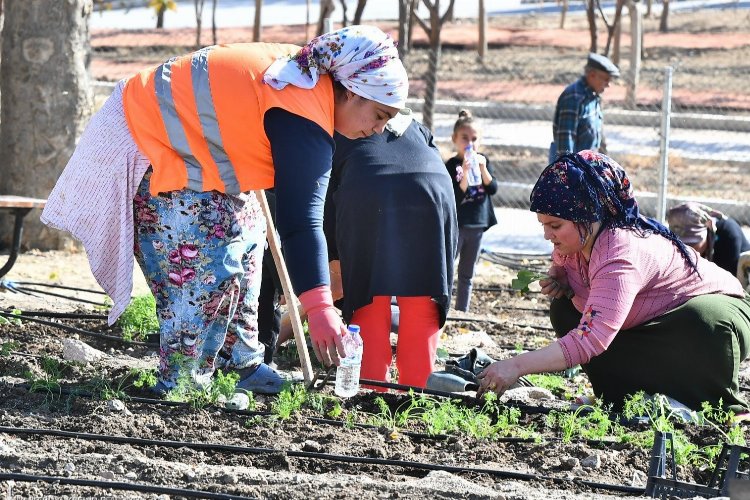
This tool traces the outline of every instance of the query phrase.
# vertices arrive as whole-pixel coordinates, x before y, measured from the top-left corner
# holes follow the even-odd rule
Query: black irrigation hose
[[[0,480],[7,481],[32,482],[37,482],[41,481],[49,483],[57,483],[65,485],[83,486],[107,489],[153,493],[182,496],[190,498],[200,498],[220,500],[249,500],[249,497],[204,491],[142,484],[110,481],[81,479],[57,476],[50,476],[16,473],[0,473]]]
[[[488,286],[486,287],[473,287],[471,290],[481,292],[500,292],[519,293],[520,291],[516,289],[510,287]],[[528,292],[524,292],[524,294],[541,294],[540,291],[529,290]]]
[[[21,285],[42,286],[42,287],[55,288],[69,290],[74,291],[85,292],[95,294],[106,295],[106,292],[100,290],[96,290],[86,289],[68,286],[48,283],[43,283],[24,281],[13,281],[13,283]]]
[[[452,321],[477,322],[484,322],[494,324],[501,324],[514,326],[522,328],[529,328],[541,330],[546,331],[555,331],[552,327],[539,326],[524,324],[515,323],[507,321],[484,318],[458,317],[453,317],[449,316],[445,319],[448,321]]]
[[[501,324],[505,323],[505,321],[488,318],[461,317],[451,316],[447,316],[445,321],[454,321],[477,322],[484,322],[494,324]]]
[[[18,319],[37,323],[88,336],[123,343],[130,345],[137,345],[148,346],[152,344],[146,342],[136,341],[129,341],[117,336],[104,334],[82,329],[75,327],[41,319],[23,314],[19,315],[0,311],[0,316],[12,319]]]
[[[49,311],[35,311],[23,310],[22,313],[27,316],[44,317],[64,319],[96,320],[106,320],[109,316],[102,314],[76,313],[53,312]],[[10,315],[14,313],[11,311],[0,311]]]
[[[14,287],[13,290],[23,293],[29,294],[38,293],[45,295],[61,298],[68,300],[89,304],[100,306],[104,305],[102,301],[94,301],[86,299],[75,297],[65,295],[38,289],[23,287]]]
[[[0,432],[8,434],[23,434],[55,436],[86,440],[94,440],[118,443],[196,449],[212,451],[223,451],[248,454],[283,454],[291,457],[386,466],[393,466],[423,470],[437,470],[455,473],[475,473],[510,479],[545,481],[552,482],[556,484],[573,484],[586,486],[593,489],[600,489],[641,495],[645,492],[644,488],[638,488],[629,486],[596,482],[578,479],[572,479],[509,471],[484,468],[441,465],[421,462],[363,457],[335,454],[289,450],[279,450],[271,448],[187,442],[168,440],[154,440],[138,438],[74,432],[58,430],[0,427]]]

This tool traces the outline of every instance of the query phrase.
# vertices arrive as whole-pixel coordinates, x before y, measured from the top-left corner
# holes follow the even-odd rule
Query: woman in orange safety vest
[[[303,47],[283,44],[248,43],[211,46],[148,69],[119,83],[100,111],[93,117],[48,200],[42,219],[46,224],[72,232],[85,246],[93,274],[114,302],[109,318],[112,324],[127,306],[131,293],[134,254],[156,299],[160,330],[160,368],[156,392],[162,394],[187,384],[205,387],[218,367],[239,374],[238,388],[258,393],[279,393],[283,379],[263,361],[265,347],[258,341],[257,310],[266,223],[252,190],[275,188],[277,225],[293,286],[307,314],[314,353],[327,366],[344,354],[340,336],[346,331],[333,306],[327,269],[327,253],[322,228],[323,206],[331,168],[334,130],[351,139],[382,132],[387,121],[405,106],[409,82],[392,39],[374,26],[352,26],[317,37]]]

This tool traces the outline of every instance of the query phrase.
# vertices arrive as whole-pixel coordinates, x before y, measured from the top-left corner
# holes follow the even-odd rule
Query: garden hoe
[[[308,351],[297,300],[293,293],[291,283],[282,253],[278,237],[265,194],[264,190],[259,190],[255,192],[267,222],[267,238],[276,267],[277,268],[286,302],[288,308],[304,379],[306,384],[310,384],[313,380],[314,376]]]

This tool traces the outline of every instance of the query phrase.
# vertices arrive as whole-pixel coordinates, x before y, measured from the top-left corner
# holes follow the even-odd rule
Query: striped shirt
[[[625,229],[603,230],[593,245],[589,264],[580,253],[564,257],[555,251],[552,256],[555,265],[563,267],[570,285],[575,293],[572,304],[583,314],[579,325],[559,340],[568,366],[586,363],[593,357],[604,352],[619,332],[645,323],[683,304],[693,297],[715,293],[741,297],[745,294],[739,282],[733,275],[701,257],[691,248],[687,250],[698,262],[697,266],[700,276],[693,272],[672,242],[656,234],[641,238],[633,231]]]

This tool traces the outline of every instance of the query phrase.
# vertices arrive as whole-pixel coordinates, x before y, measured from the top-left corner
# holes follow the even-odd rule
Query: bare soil
[[[392,426],[365,426],[379,411],[375,392],[363,391],[359,396],[340,402],[342,414],[330,416],[336,400],[329,398],[318,409],[309,404],[286,421],[274,416],[278,398],[257,396],[255,413],[234,412],[212,406],[201,408],[167,405],[139,399],[148,393],[132,387],[125,388],[124,408],[103,399],[70,392],[92,390],[94,380],[104,380],[115,386],[131,367],[156,367],[156,347],[110,340],[23,320],[0,326],[0,344],[14,347],[0,358],[0,473],[35,474],[60,478],[57,482],[1,481],[0,492],[22,498],[109,495],[113,498],[185,498],[189,494],[169,494],[70,484],[66,480],[100,479],[116,483],[176,487],[239,497],[291,499],[326,498],[615,498],[626,494],[586,486],[583,481],[643,487],[648,466],[649,449],[630,443],[585,441],[562,442],[560,428],[545,426],[545,411],[570,407],[572,398],[590,393],[584,374],[568,378],[552,399],[539,400],[517,393],[506,403],[521,410],[522,428],[539,432],[540,440],[480,439],[461,434],[427,436],[424,424],[411,420],[395,432]],[[531,16],[493,21],[491,54],[481,66],[467,46],[474,33],[458,23],[449,27],[452,42],[445,49],[440,81],[462,80],[465,74],[488,81],[487,87],[455,84],[456,97],[483,87],[503,95],[504,83],[555,87],[579,73],[588,40],[582,21],[571,16],[566,33],[556,31],[558,16]],[[459,355],[478,345],[494,358],[507,358],[520,350],[541,347],[553,339],[545,298],[536,293],[522,294],[507,290],[518,268],[546,268],[547,258],[495,256],[495,262],[481,259],[470,313],[451,313],[440,346],[452,355]],[[655,19],[647,20],[645,85],[659,85],[655,75],[663,61],[678,61],[693,78],[695,90],[707,95],[709,88],[741,84],[747,74],[747,10],[673,14],[671,35],[655,36]],[[102,296],[77,290],[42,287],[51,284],[98,291],[82,252],[30,252],[22,254],[7,279],[37,290],[33,296],[0,289],[0,311],[103,313],[100,307],[70,300],[70,296],[101,303]],[[168,40],[156,43],[144,33],[94,33],[93,44],[97,50],[92,69],[112,81],[193,43],[180,41],[180,33],[156,34]],[[86,365],[65,365],[61,380],[64,391],[29,391],[28,376],[44,377],[44,357],[62,360],[62,340],[74,336],[107,354],[101,361]],[[527,169],[530,177],[542,162],[527,151],[496,152],[505,168]],[[117,336],[122,332],[99,319],[54,320],[83,330]],[[719,433],[686,427],[685,432],[699,450],[720,440]],[[678,468],[679,479],[706,483],[708,470],[702,465],[684,465]],[[391,392],[384,397],[390,409],[404,408],[411,401],[405,393]],[[408,62],[414,75],[424,71],[425,52],[418,47]],[[464,466],[486,470],[469,472],[430,470],[412,462],[444,466]],[[277,360],[282,370],[294,370],[293,349],[281,349]],[[710,173],[728,183],[741,182],[742,175],[724,168]],[[19,433],[19,428],[42,430],[56,429],[78,433],[70,436]],[[269,39],[295,40],[286,29],[276,27],[263,30]],[[460,408],[481,405],[470,393],[455,400]],[[82,433],[160,441],[115,442]],[[237,446],[243,449],[207,449],[194,443]],[[146,293],[146,285],[137,273],[135,295]],[[535,481],[519,481],[517,473],[535,474]],[[596,456],[600,465],[589,468],[580,464]],[[562,74],[548,70],[553,62],[567,69]],[[748,364],[741,377],[742,386],[748,386]],[[324,387],[321,394],[332,397],[331,386]],[[393,464],[375,463],[374,459],[390,459]],[[233,36],[249,39],[245,30]],[[43,292],[59,293],[69,298],[50,296]]]
[[[642,487],[648,470],[649,448],[607,440],[561,442],[561,429],[545,426],[546,412],[568,409],[574,397],[591,394],[584,374],[572,377],[549,399],[537,400],[518,392],[505,402],[521,410],[519,429],[536,430],[540,439],[481,439],[462,434],[427,436],[424,422],[411,420],[396,428],[372,424],[374,416],[383,414],[375,399],[382,394],[366,390],[349,400],[336,399],[329,384],[319,392],[326,397],[318,408],[309,403],[287,420],[275,418],[276,396],[256,396],[255,412],[235,412],[216,407],[171,406],[137,398],[151,396],[145,391],[124,384],[123,408],[97,396],[104,380],[114,389],[131,368],[156,366],[156,346],[129,344],[23,320],[20,324],[0,325],[0,344],[13,343],[13,352],[0,358],[0,448],[5,472],[61,477],[63,483],[5,482],[6,490],[23,497],[38,495],[111,495],[115,498],[168,498],[161,494],[63,484],[66,479],[89,479],[206,491],[252,498],[305,499],[320,498],[614,498],[624,494],[588,487],[580,481]],[[495,359],[507,358],[522,350],[545,346],[553,337],[547,315],[548,301],[537,293],[520,294],[507,287],[519,267],[541,269],[549,264],[546,258],[495,256],[501,263],[480,260],[474,297],[470,313],[451,312],[440,346],[455,357],[478,345]],[[23,254],[9,276],[14,282],[59,283],[89,290],[97,289],[80,253],[32,252]],[[63,389],[29,391],[29,377],[44,378],[44,358],[62,359],[62,340],[74,336],[106,354],[103,360],[89,364],[65,364],[60,381]],[[0,310],[102,312],[100,308],[57,297],[33,297],[7,291],[0,293]],[[118,327],[108,328],[103,319],[52,320],[91,332],[122,336]],[[707,483],[709,470],[698,465],[678,467],[680,480]],[[403,410],[412,399],[401,391],[383,395],[392,412]],[[718,433],[695,429],[688,432],[697,447],[718,443]],[[293,347],[281,348],[276,360],[283,370],[295,370]],[[411,462],[487,470],[482,472],[429,471]],[[469,393],[454,400],[459,407],[479,408],[482,403]],[[67,436],[22,433],[16,429],[63,430],[79,434]],[[140,439],[144,442],[113,442],[80,433]],[[347,463],[340,455],[354,460],[387,459],[392,463]],[[194,443],[235,446],[234,450],[203,449]],[[533,481],[513,480],[516,473],[536,475]],[[67,296],[93,296],[64,290],[54,290]],[[596,469],[580,465],[598,456]],[[339,415],[331,416],[337,400],[342,407]]]

